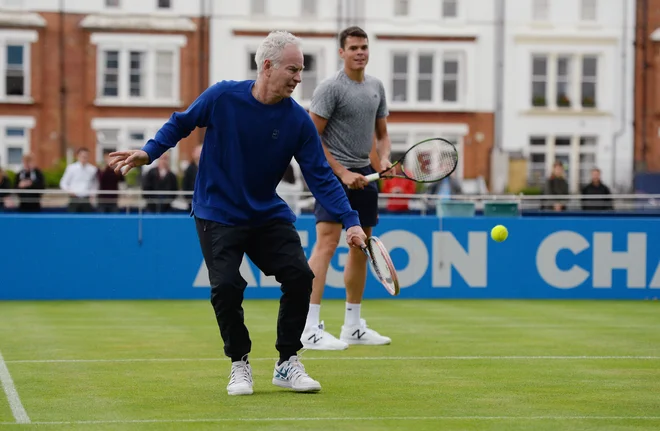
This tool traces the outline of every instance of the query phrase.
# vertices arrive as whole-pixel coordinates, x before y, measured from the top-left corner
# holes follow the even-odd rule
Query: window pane
[[[453,18],[457,17],[457,0],[443,0],[442,9],[442,16],[446,18]]]
[[[105,0],[105,3],[106,7],[119,7],[119,0]]]
[[[311,100],[314,91],[317,85],[318,75],[318,69],[316,55],[307,54],[303,56],[304,64],[303,78],[301,83],[302,87],[302,100]]]
[[[103,96],[118,97],[118,80],[119,58],[119,51],[104,51],[104,59],[105,69],[103,79]]]
[[[158,0],[158,8],[163,9],[169,9],[171,6],[171,1],[169,0]]]
[[[313,16],[317,14],[317,0],[302,0],[302,4],[301,10],[302,8],[302,14],[306,16]]]
[[[534,20],[541,21],[547,20],[549,17],[549,4],[548,0],[533,0],[532,7],[532,17]]]
[[[583,57],[583,77],[588,77],[595,78],[597,74],[597,57]]]
[[[571,142],[571,138],[567,137],[559,137],[555,139],[555,145],[558,146],[570,146]]]
[[[119,129],[98,129],[97,132],[97,141],[101,144],[114,144],[118,143],[119,139]]]
[[[399,102],[405,102],[407,99],[407,80],[397,79],[393,79],[393,100]]]
[[[419,79],[418,82],[418,87],[417,91],[418,97],[418,101],[432,101],[432,96],[433,92],[432,85],[432,80],[428,79]]]
[[[251,14],[256,15],[261,15],[265,14],[265,0],[251,0],[251,6],[250,4],[251,10]]]
[[[5,133],[6,137],[21,137],[25,136],[25,129],[23,128],[19,128],[10,127],[6,128]]]
[[[583,147],[595,147],[597,144],[597,138],[595,137],[584,137],[580,138],[580,146]]]
[[[395,0],[395,7],[394,12],[395,16],[404,16],[408,15],[408,0]]]
[[[143,132],[137,131],[133,131],[129,133],[129,138],[132,140],[143,141],[145,138],[145,133]]]
[[[174,95],[174,53],[170,51],[158,51],[156,54],[156,97],[161,98],[166,98],[171,99]]]
[[[446,60],[444,63],[444,71],[445,75],[450,74],[457,74],[458,72],[458,61],[454,60]]]
[[[595,21],[597,13],[597,0],[581,0],[581,19],[585,21]]]
[[[457,81],[453,80],[446,80],[443,84],[443,101],[454,102],[458,101],[458,85]]]
[[[19,147],[10,147],[8,148],[7,149],[7,153],[8,159],[7,161],[9,165],[20,165],[22,162],[23,152],[23,148]]]
[[[10,75],[9,71],[6,78],[6,94],[9,96],[25,96],[25,90],[24,86],[25,80],[22,72],[19,73],[15,72]]]
[[[534,137],[530,138],[530,145],[535,146],[542,146],[546,144],[546,138],[542,137]]]
[[[420,55],[419,58],[419,73],[422,74],[432,74],[433,70],[433,56],[431,55]]]
[[[545,57],[533,57],[533,59],[532,72],[534,76],[546,76],[547,70],[547,58]]]
[[[132,97],[139,97],[143,95],[142,85],[143,81],[143,70],[142,70],[144,62],[143,59],[145,53],[133,51],[130,54],[130,64],[129,95]]]
[[[406,55],[395,55],[393,59],[393,69],[394,73],[407,73],[407,68],[408,56]]]
[[[24,47],[20,45],[7,45],[7,64],[10,65],[23,66],[23,55]]]

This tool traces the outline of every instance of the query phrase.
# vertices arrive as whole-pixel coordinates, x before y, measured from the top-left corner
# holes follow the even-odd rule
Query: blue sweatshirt
[[[322,206],[342,223],[346,229],[360,224],[357,212],[352,209],[340,183],[327,162],[318,133],[308,113],[290,97],[275,104],[266,105],[255,99],[251,92],[254,80],[242,81],[222,81],[210,87],[195,100],[186,111],[174,113],[168,121],[143,147],[152,162],[198,127],[207,127],[193,194],[192,211],[197,217],[228,225],[258,226],[273,220],[296,221],[295,215],[275,191],[293,156],[297,160],[309,189]]]

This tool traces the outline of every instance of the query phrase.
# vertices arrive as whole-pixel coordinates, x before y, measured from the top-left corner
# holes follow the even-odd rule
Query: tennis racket
[[[379,173],[374,173],[366,176],[367,180],[370,182],[383,178],[394,178],[396,177],[408,179],[420,183],[430,183],[439,181],[447,177],[453,173],[457,166],[458,162],[458,152],[454,144],[442,138],[437,137],[420,141],[407,150],[405,154],[389,168]],[[394,169],[399,165],[401,169]],[[395,173],[400,170],[401,174]]]
[[[367,255],[371,266],[380,282],[381,282],[387,291],[393,296],[398,296],[400,289],[398,278],[394,266],[387,250],[381,241],[377,237],[373,236],[367,239],[366,246],[362,248],[363,252]]]

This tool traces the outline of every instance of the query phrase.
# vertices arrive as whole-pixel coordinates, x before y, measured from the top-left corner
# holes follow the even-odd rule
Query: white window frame
[[[91,37],[91,42],[96,45],[97,53],[97,87],[95,104],[103,106],[143,106],[166,107],[179,107],[183,105],[180,98],[181,62],[181,47],[185,46],[187,41],[186,37],[181,35],[112,34],[104,33],[94,33]],[[158,97],[156,93],[155,64],[158,51],[167,51],[173,53],[173,80],[172,97]],[[119,59],[118,96],[103,96],[103,82],[105,67],[105,51],[119,51]],[[145,51],[144,61],[145,65],[144,81],[146,85],[144,93],[140,97],[130,96],[130,55],[132,51]]]
[[[22,160],[17,164],[8,164],[8,148],[21,148],[23,156],[30,152],[31,144],[31,131],[35,126],[36,122],[34,117],[20,116],[0,116],[0,164],[4,169],[11,170],[15,172],[22,168]],[[17,128],[25,130],[23,137],[6,137],[6,129]]]
[[[31,81],[32,77],[31,70],[31,45],[38,40],[38,33],[33,30],[0,30],[0,103],[34,103],[31,94]],[[18,45],[23,46],[23,60],[24,84],[24,94],[19,96],[8,96],[6,93],[6,87],[7,59],[6,57],[7,47],[11,45]]]
[[[111,146],[118,151],[124,151],[132,149],[140,149],[148,140],[153,138],[158,131],[168,120],[168,118],[116,118],[96,118],[92,119],[91,124],[92,128],[95,132],[96,160],[99,161],[103,160],[103,149]],[[173,172],[177,173],[180,171],[179,166],[179,144],[169,150],[170,158],[170,166]],[[112,142],[105,146],[100,140],[99,131],[104,130],[118,130],[116,142]],[[132,140],[130,136],[131,132],[139,132],[144,133],[144,138],[143,142]],[[153,162],[142,169],[144,173],[158,164]]]
[[[532,8],[531,19],[535,22],[548,22],[550,18],[550,0],[532,0],[531,6]]]
[[[429,109],[434,108],[452,110],[456,111],[462,109],[470,103],[468,92],[468,80],[472,77],[471,73],[467,68],[467,62],[470,57],[468,51],[457,47],[449,47],[444,48],[430,45],[411,50],[392,49],[389,56],[390,79],[387,86],[388,104],[393,107],[402,109],[409,108]],[[434,57],[433,64],[433,92],[431,101],[419,101],[418,97],[419,63],[419,56],[431,53]],[[393,88],[395,76],[393,58],[398,55],[407,55],[406,87],[407,91],[406,101],[395,101]],[[444,60],[458,60],[458,84],[456,101],[444,101],[443,89],[444,77]]]
[[[598,0],[580,0],[580,19],[582,22],[595,23],[598,19]]]

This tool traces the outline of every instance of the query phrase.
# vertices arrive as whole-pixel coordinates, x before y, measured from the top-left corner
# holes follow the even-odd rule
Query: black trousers
[[[244,312],[242,304],[247,283],[240,274],[239,268],[245,253],[266,276],[274,276],[281,285],[282,292],[277,323],[277,337],[275,345],[281,356],[287,358],[295,354],[303,347],[300,339],[306,322],[314,275],[307,262],[298,233],[292,223],[278,221],[257,227],[228,226],[195,217],[197,231],[204,259],[208,270],[211,287],[211,301],[224,345],[224,353],[233,360],[238,360],[251,351],[251,341],[248,330],[244,322]]]

